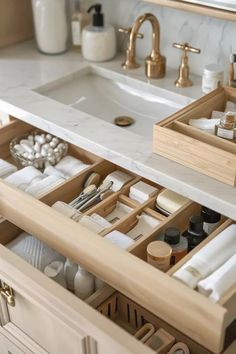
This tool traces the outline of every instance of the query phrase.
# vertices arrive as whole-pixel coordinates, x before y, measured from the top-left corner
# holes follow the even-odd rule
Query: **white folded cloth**
[[[198,284],[198,291],[207,297],[214,302],[219,301],[223,296],[232,286],[236,284],[236,253],[225,263],[213,273],[208,277],[202,280]]]
[[[29,186],[30,185],[38,182],[45,178],[45,176],[38,170],[34,167],[32,166],[28,166],[12,174],[6,178],[5,179],[7,182],[17,187],[22,190],[26,190]]]
[[[25,192],[39,199],[42,196],[47,193],[54,188],[65,181],[63,178],[58,177],[54,175],[50,176],[48,176],[40,181],[31,185],[25,189]]]
[[[72,156],[68,155],[69,156],[64,157],[61,161],[54,166],[54,167],[65,175],[71,177],[77,174],[87,168],[89,165],[84,163],[81,161],[77,159]]]
[[[156,226],[160,224],[161,221],[153,217],[146,214],[147,213],[143,213],[139,216],[140,215],[137,216],[138,222],[135,227],[130,230],[127,234],[130,237],[134,240],[136,240],[141,237],[141,236],[146,235],[152,231]]]
[[[13,173],[17,171],[17,167],[14,165],[2,159],[0,159],[0,178],[4,178],[3,179],[7,177]]]
[[[92,231],[93,231],[98,234],[99,233],[112,224],[108,223],[107,222],[107,221],[98,215],[97,214],[93,214],[93,216],[89,216],[85,215],[80,218],[79,223],[87,228]]]
[[[129,247],[133,244],[134,244],[134,240],[131,239],[131,238],[124,234],[116,230],[113,231],[104,236],[104,238],[108,240],[114,244],[115,245],[123,249],[127,249]]]
[[[33,236],[24,232],[15,239],[6,245],[6,247],[19,256],[25,260],[33,266],[41,271],[44,271],[45,267],[49,264],[54,261],[58,261],[65,262],[65,257],[61,255],[56,251],[48,246],[44,243]]]
[[[206,118],[192,119],[190,119],[188,123],[192,126],[196,128],[204,131],[210,134],[215,134],[215,128],[216,124],[219,124],[220,120],[219,118],[215,117],[211,119]]]
[[[117,201],[116,205],[113,211],[104,218],[108,221],[108,222],[113,223],[120,219],[134,210],[130,207],[125,204],[118,201]]]
[[[113,182],[113,184],[111,188],[112,191],[115,192],[119,191],[123,186],[133,179],[133,176],[130,175],[122,171],[117,170],[106,176],[106,177],[104,180],[105,183]]]
[[[236,103],[235,103],[231,101],[227,101],[226,103],[225,112],[230,112],[228,111],[232,112],[236,112]]]
[[[48,176],[54,175],[55,176],[66,179],[70,178],[70,176],[55,168],[54,166],[50,165],[46,167],[44,171],[44,174]]]
[[[152,197],[154,197],[158,192],[160,190],[142,181],[139,181],[139,182],[135,184],[130,187],[129,197],[134,200],[139,201],[137,202],[143,203]]]

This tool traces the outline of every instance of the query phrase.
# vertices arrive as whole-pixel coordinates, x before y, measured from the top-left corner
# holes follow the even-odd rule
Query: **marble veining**
[[[86,63],[78,53],[72,51],[64,55],[49,57],[36,52],[35,47],[31,41],[17,46],[0,51],[0,110],[8,113],[39,128],[43,129],[70,142],[134,172],[182,194],[200,203],[216,210],[236,220],[236,189],[219,182],[176,163],[152,153],[152,144],[151,139],[145,139],[141,136],[124,130],[120,135],[116,127],[104,121],[99,120],[87,113],[79,111],[41,95],[32,90],[39,87],[72,74],[84,67]],[[164,90],[171,90],[185,97],[187,105],[189,98],[196,98],[201,96],[200,81],[198,77],[193,78],[197,84],[188,90],[178,89],[173,86],[173,81],[177,74],[176,70],[169,70],[166,79],[148,81],[144,74],[144,66],[139,69],[128,73],[134,80],[140,80],[160,87]],[[113,61],[100,65],[103,70],[115,70],[118,75],[123,73],[121,66],[121,56]]]
[[[228,74],[229,59],[229,55],[236,50],[236,44],[235,40],[236,32],[236,22],[226,21],[201,15],[169,8],[162,7],[152,3],[148,3],[136,0],[102,0],[107,20],[117,27],[122,26],[127,27],[133,24],[136,18],[146,12],[150,12],[157,16],[159,20],[161,29],[161,49],[163,54],[166,55],[168,66],[175,68],[179,67],[181,53],[179,50],[172,48],[173,42],[188,42],[194,47],[201,48],[201,55],[190,54],[190,65],[192,73],[202,75],[204,65],[212,63],[217,63],[226,68],[225,73],[226,78]],[[151,46],[151,26],[145,22],[140,31],[145,35],[144,40],[137,40],[137,54],[140,58],[144,58],[150,52]],[[123,34],[120,34],[120,48],[124,48],[126,41]]]

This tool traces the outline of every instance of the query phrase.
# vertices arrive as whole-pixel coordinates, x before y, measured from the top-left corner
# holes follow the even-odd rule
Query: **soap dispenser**
[[[92,26],[88,26],[83,29],[82,36],[82,54],[84,58],[90,61],[101,62],[111,60],[115,56],[116,52],[116,36],[114,27],[110,26],[104,26],[104,16],[102,12],[102,4],[96,4],[91,6],[88,10],[89,14],[92,10],[96,10],[93,16]]]

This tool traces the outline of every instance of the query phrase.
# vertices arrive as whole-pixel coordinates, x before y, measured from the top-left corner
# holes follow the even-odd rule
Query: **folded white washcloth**
[[[66,179],[70,178],[70,176],[69,175],[64,173],[64,172],[59,170],[51,165],[50,165],[46,167],[44,171],[44,174],[48,176],[54,175],[55,176]]]
[[[151,232],[155,227],[159,225],[161,221],[155,218],[144,213],[143,213],[139,216],[140,215],[137,216],[138,222],[135,227],[130,230],[127,234],[130,237],[134,240],[136,240],[142,236],[147,234]]]
[[[117,170],[106,176],[106,177],[104,180],[105,183],[113,182],[113,184],[111,188],[113,192],[117,192],[118,191],[126,184],[133,179],[133,176],[130,175],[122,171]]]
[[[0,159],[0,178],[5,178],[12,174],[13,173],[17,171],[17,170],[16,166],[2,159]]]
[[[58,177],[54,175],[50,176],[48,176],[40,181],[31,185],[25,189],[25,192],[39,199],[40,198],[54,188],[65,181],[63,178]]]
[[[139,201],[137,202],[143,203],[149,199],[149,198],[154,197],[158,192],[160,190],[142,181],[139,181],[139,182],[130,187],[129,197],[134,200]]]
[[[104,225],[98,217],[84,215],[80,218],[79,223],[87,228],[92,231],[93,231],[98,234],[99,233],[104,230],[107,226]],[[111,225],[110,223],[109,226]]]
[[[26,190],[29,186],[30,185],[42,180],[45,176],[38,170],[34,167],[32,166],[28,166],[12,174],[5,179],[7,182],[17,187],[22,190]]]
[[[213,273],[208,277],[202,280],[198,284],[198,291],[210,299],[215,302],[219,301],[228,290],[235,284],[236,274],[236,253],[225,263]]]
[[[215,128],[216,124],[219,124],[220,120],[219,118],[215,117],[211,119],[206,118],[192,119],[189,120],[189,125],[190,125],[196,128],[204,131],[210,134],[214,134],[215,132]]]
[[[44,243],[33,236],[24,232],[15,239],[6,245],[6,247],[29,263],[36,268],[44,272],[45,267],[49,264],[54,261],[58,261],[65,262],[65,257],[61,255],[56,251],[48,246]]]
[[[88,165],[77,159],[73,157],[68,155],[69,156],[64,157],[59,163],[54,166],[54,167],[65,175],[71,177],[79,173],[88,167],[90,165]]]
[[[134,240],[131,239],[131,238],[124,234],[116,230],[113,231],[109,233],[105,236],[103,237],[113,243],[115,245],[123,249],[127,249],[129,247],[133,244],[134,244]]]
[[[133,208],[132,208],[125,204],[118,201],[117,201],[116,205],[112,212],[108,214],[105,218],[108,222],[113,223],[120,219],[128,214],[133,211]]]

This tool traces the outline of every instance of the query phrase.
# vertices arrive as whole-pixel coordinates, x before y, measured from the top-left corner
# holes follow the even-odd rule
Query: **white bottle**
[[[228,227],[213,239],[198,252],[185,264],[178,270],[172,276],[185,284],[193,289],[197,286],[198,282],[212,273],[217,269],[236,253],[236,223]]]
[[[103,15],[101,12],[102,7],[101,4],[95,4],[89,8],[88,13],[94,9],[95,9],[95,13],[93,16],[93,26],[88,26],[83,29],[82,36],[82,53],[85,59],[90,61],[101,62],[111,60],[115,56],[116,52],[116,36],[114,27],[110,26],[104,26],[104,20]]]
[[[66,0],[32,0],[32,4],[35,29],[37,44],[40,51],[47,54],[58,54],[62,53],[66,51],[68,46],[68,33],[69,35],[67,20],[67,4]]]
[[[66,281],[67,289],[74,291],[74,279],[76,274],[78,270],[78,264],[77,264],[71,260],[67,258],[67,259],[64,265],[64,274]]]
[[[85,26],[89,25],[90,19],[90,15],[86,12],[85,7],[84,0],[74,0],[74,10],[72,14],[72,20],[71,24],[72,28],[72,42],[74,46],[75,47],[79,48],[81,46],[82,38],[82,31]]]
[[[74,281],[74,291],[76,296],[83,300],[87,298],[91,295],[93,294],[94,290],[95,283],[95,279],[93,275],[83,268],[79,266],[79,268],[75,276]]]

